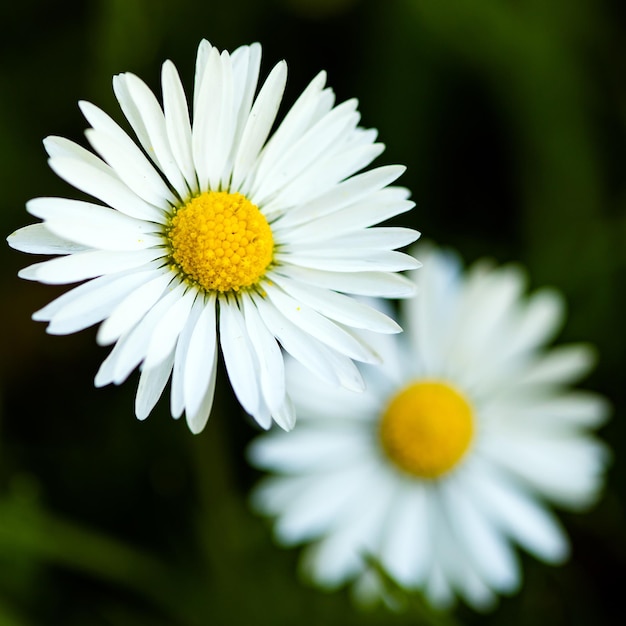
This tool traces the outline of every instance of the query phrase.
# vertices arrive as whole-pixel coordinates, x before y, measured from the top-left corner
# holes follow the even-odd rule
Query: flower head
[[[322,586],[333,587],[352,580],[361,598],[385,596],[381,580],[368,565],[373,558],[402,588],[422,590],[434,605],[446,606],[457,594],[477,608],[488,607],[498,594],[513,591],[521,579],[514,543],[546,562],[556,563],[567,557],[568,540],[547,503],[575,509],[589,505],[598,494],[607,457],[606,448],[588,432],[605,418],[608,408],[603,398],[591,392],[566,388],[589,370],[594,359],[587,345],[545,348],[564,318],[559,294],[547,288],[525,298],[523,273],[516,267],[495,268],[480,261],[464,277],[458,258],[449,252],[419,250],[425,266],[415,273],[419,296],[404,302],[403,319],[407,331],[400,337],[380,337],[378,347],[385,360],[383,368],[365,368],[366,391],[359,395],[313,384],[295,363],[288,364],[288,378],[300,420],[298,429],[287,438],[276,432],[261,436],[250,447],[251,462],[277,474],[264,479],[253,494],[254,507],[276,518],[275,537],[285,545],[311,541],[302,558],[307,574]]]
[[[257,93],[261,45],[242,46],[229,55],[202,41],[197,54],[192,116],[175,66],[167,60],[162,69],[163,106],[140,78],[128,73],[114,77],[114,93],[139,143],[103,111],[86,101],[79,104],[91,127],[85,135],[97,155],[62,137],[49,137],[44,141],[54,172],[99,203],[61,198],[37,198],[26,204],[29,212],[44,221],[21,229],[7,238],[11,246],[25,252],[63,256],[29,266],[20,272],[21,278],[56,284],[85,281],[33,315],[34,319],[49,322],[48,333],[67,335],[102,321],[96,338],[101,345],[116,344],[96,375],[96,386],[123,382],[136,367],[142,367],[136,402],[136,417],[147,418],[171,376],[171,413],[177,418],[184,412],[192,432],[202,431],[212,407],[219,344],[233,389],[244,409],[266,428],[274,421],[289,430],[296,417],[285,388],[283,348],[320,377],[351,388],[361,388],[362,380],[353,360],[376,362],[379,356],[352,329],[366,329],[387,334],[400,330],[392,319],[352,299],[351,294],[404,297],[410,294],[411,284],[396,272],[417,266],[415,259],[394,250],[416,240],[418,233],[406,228],[370,228],[377,223],[412,208],[407,189],[387,186],[404,172],[401,166],[386,166],[359,173],[383,151],[374,131],[361,128],[355,99],[336,105],[323,71],[307,87],[271,135],[285,86],[286,63],[278,62]]]

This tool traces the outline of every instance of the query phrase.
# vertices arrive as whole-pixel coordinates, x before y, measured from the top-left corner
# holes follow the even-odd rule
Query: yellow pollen
[[[420,381],[411,384],[393,397],[382,417],[379,428],[379,434],[382,447],[389,459],[405,472],[424,479],[435,479],[452,469],[461,459],[466,452],[472,440],[474,429],[472,409],[465,397],[446,383],[435,381]]]
[[[241,194],[209,191],[193,198],[175,212],[166,232],[171,250],[170,257],[175,268],[186,278],[208,291],[229,292],[252,286],[263,276],[272,260],[274,243],[271,229],[265,217],[256,206]]]

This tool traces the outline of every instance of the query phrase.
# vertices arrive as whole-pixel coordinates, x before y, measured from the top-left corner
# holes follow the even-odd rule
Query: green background
[[[626,276],[626,7],[618,0],[176,0],[105,0],[89,2],[11,1],[0,8],[0,167],[2,236],[32,221],[23,208],[28,199],[42,195],[72,196],[75,192],[48,169],[41,140],[52,133],[82,142],[85,125],[76,101],[87,99],[122,120],[110,86],[113,73],[135,71],[158,93],[160,65],[167,57],[175,62],[190,93],[196,48],[202,37],[227,50],[256,40],[264,44],[263,75],[285,57],[290,71],[285,101],[289,104],[319,70],[326,69],[339,101],[358,96],[363,126],[376,127],[387,149],[376,164],[403,163],[409,167],[401,182],[411,188],[417,209],[397,222],[418,228],[429,239],[458,248],[468,261],[489,255],[499,262],[520,261],[529,267],[530,286],[555,285],[566,294],[570,316],[559,340],[592,342],[599,349],[599,366],[583,386],[606,393],[614,407],[613,419],[601,432],[615,452],[604,497],[589,514],[561,514],[573,542],[573,557],[564,567],[547,567],[523,555],[523,588],[485,616],[460,606],[454,616],[462,624],[614,624],[624,617],[623,582],[626,548],[623,402],[626,335],[623,330],[623,287]],[[69,337],[52,337],[29,316],[65,289],[19,281],[15,273],[32,259],[1,246],[0,461],[0,625],[159,625],[232,624],[285,625],[424,624],[415,609],[401,614],[355,611],[347,592],[325,593],[302,583],[297,574],[297,552],[273,545],[269,524],[248,511],[245,497],[258,476],[244,461],[245,445],[258,431],[233,400],[223,370],[219,379],[217,406],[204,433],[195,437],[170,417],[164,400],[144,424],[132,415],[137,375],[121,387],[93,388],[93,377],[107,350],[96,346],[94,328]]]

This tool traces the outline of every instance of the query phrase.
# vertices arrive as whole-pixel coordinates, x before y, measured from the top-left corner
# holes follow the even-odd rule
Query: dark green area
[[[555,569],[523,556],[524,587],[487,616],[459,607],[454,616],[461,624],[619,624],[625,613],[621,596],[626,561],[624,384],[626,336],[622,326],[626,269],[626,9],[616,0],[177,0],[117,0],[51,2],[24,0],[3,3],[0,12],[0,169],[3,237],[31,220],[23,206],[30,197],[75,193],[49,170],[40,140],[53,133],[81,141],[85,124],[76,102],[87,98],[121,120],[111,87],[112,74],[133,70],[158,92],[160,63],[171,57],[190,92],[196,48],[202,37],[227,50],[258,39],[264,46],[263,74],[283,57],[289,63],[288,104],[320,69],[326,69],[339,100],[358,96],[363,126],[375,126],[388,149],[377,162],[409,165],[401,183],[411,188],[418,208],[396,221],[417,228],[429,239],[458,248],[468,261],[484,256],[527,264],[532,288],[551,284],[565,292],[570,316],[561,340],[591,342],[599,348],[599,367],[585,385],[607,395],[614,406],[614,418],[601,432],[615,452],[604,499],[588,514],[561,516],[574,544],[572,560]],[[136,376],[119,388],[93,389],[93,376],[107,352],[95,345],[93,330],[67,337],[51,337],[29,315],[64,290],[20,281],[15,273],[31,260],[0,245],[2,308],[0,377],[0,626],[67,626],[253,624],[260,626],[424,624],[421,609],[400,614],[355,611],[347,592],[324,593],[302,583],[297,572],[297,551],[275,547],[267,523],[249,512],[245,497],[257,477],[244,461],[245,444],[257,431],[233,400],[222,373],[218,404],[204,433],[196,437],[170,418],[165,400],[144,424],[132,416]]]

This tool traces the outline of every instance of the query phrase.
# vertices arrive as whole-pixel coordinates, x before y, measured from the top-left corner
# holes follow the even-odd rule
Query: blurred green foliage
[[[457,247],[469,261],[481,256],[527,264],[532,287],[549,284],[564,290],[571,312],[562,339],[588,341],[599,347],[599,367],[587,385],[610,396],[615,416],[602,433],[616,453],[604,500],[589,514],[562,516],[573,542],[573,559],[563,567],[548,568],[522,555],[525,582],[519,594],[502,600],[496,612],[480,616],[460,606],[455,616],[463,624],[614,624],[624,612],[620,596],[626,561],[623,404],[626,343],[622,311],[626,273],[626,9],[618,1],[566,0],[230,0],[103,0],[90,2],[25,0],[2,3],[0,53],[0,171],[3,193],[2,229],[5,235],[30,221],[23,204],[34,196],[74,194],[47,167],[41,139],[54,133],[81,141],[85,125],[75,103],[87,98],[122,120],[111,89],[112,74],[133,70],[158,91],[160,63],[172,58],[190,90],[196,47],[202,37],[227,50],[257,40],[263,43],[265,73],[282,57],[291,68],[285,101],[289,103],[320,69],[326,69],[339,100],[358,96],[364,125],[377,127],[388,149],[378,162],[408,164],[402,183],[412,189],[417,209],[397,222],[417,228],[428,238]],[[222,375],[217,406],[204,433],[196,438],[168,417],[167,401],[143,424],[132,417],[136,376],[120,388],[94,390],[91,380],[106,352],[96,346],[92,330],[69,337],[51,337],[29,315],[63,290],[19,281],[15,272],[30,261],[6,246],[0,249],[3,335],[0,373],[0,626],[63,625],[329,624],[424,624],[418,613],[358,612],[346,592],[326,593],[309,587],[297,575],[297,552],[274,547],[268,523],[248,512],[245,495],[257,477],[245,463],[243,449],[256,430],[236,405]]]

